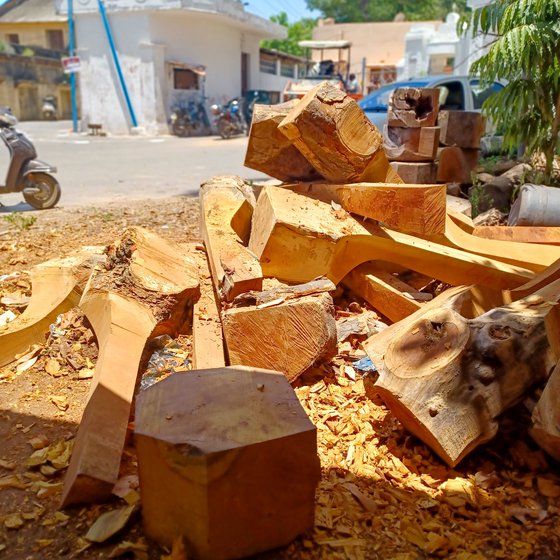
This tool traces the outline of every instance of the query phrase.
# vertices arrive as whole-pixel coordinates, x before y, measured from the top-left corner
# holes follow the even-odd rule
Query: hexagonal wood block
[[[147,535],[165,546],[170,546],[176,537],[183,536],[193,557],[204,560],[222,560],[240,558],[287,544],[298,535],[312,528],[314,520],[314,493],[320,477],[320,466],[316,451],[316,429],[307,417],[289,383],[282,373],[239,367],[223,368],[177,373],[151,387],[138,396],[136,410],[135,437],[139,468],[144,524]]]

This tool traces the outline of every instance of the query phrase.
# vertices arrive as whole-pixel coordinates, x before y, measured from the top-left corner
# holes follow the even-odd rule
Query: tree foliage
[[[466,20],[465,30],[470,29],[473,35],[481,33],[495,37],[488,52],[479,58],[471,68],[471,73],[479,76],[483,86],[497,79],[508,80],[504,89],[490,96],[483,105],[483,110],[505,134],[506,147],[512,148],[525,143],[529,152],[543,151],[547,160],[546,174],[550,176],[554,154],[559,148],[560,118],[560,0],[496,0],[492,4],[476,10]]]
[[[266,40],[261,43],[262,48],[274,49],[294,55],[305,56],[305,50],[298,46],[298,42],[304,40],[308,40],[312,38],[312,31],[316,24],[316,20],[309,18],[302,19],[292,24],[288,23],[288,14],[282,11],[280,14],[271,16],[270,20],[287,28],[288,37],[283,40]]]
[[[404,14],[406,20],[413,21],[442,19],[452,10],[454,3],[461,12],[465,9],[466,0],[402,0],[398,1],[390,0],[305,0],[308,8],[320,11],[324,17],[332,17],[339,23],[379,21],[392,21],[398,13]]]

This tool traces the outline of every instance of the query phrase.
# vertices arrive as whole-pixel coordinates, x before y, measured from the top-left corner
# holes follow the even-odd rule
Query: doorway
[[[241,65],[241,92],[243,97],[249,89],[249,72],[250,54],[242,52]]]

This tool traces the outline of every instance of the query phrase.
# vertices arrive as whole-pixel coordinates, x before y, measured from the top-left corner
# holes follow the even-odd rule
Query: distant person
[[[355,74],[349,74],[349,79],[346,85],[346,88],[348,93],[359,93],[359,84],[356,78]]]

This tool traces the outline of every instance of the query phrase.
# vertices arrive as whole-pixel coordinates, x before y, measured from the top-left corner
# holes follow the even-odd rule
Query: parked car
[[[478,79],[465,76],[458,76],[446,74],[414,78],[404,81],[398,81],[384,86],[374,91],[357,102],[373,124],[375,124],[382,131],[387,122],[387,109],[389,98],[394,90],[401,87],[440,88],[446,88],[446,92],[441,96],[442,100],[439,110],[455,110],[480,111],[484,101],[491,94],[500,90],[504,87],[500,82],[494,82],[490,87],[482,88]],[[487,134],[492,134],[491,125],[487,124]],[[496,144],[494,141],[486,144]]]

